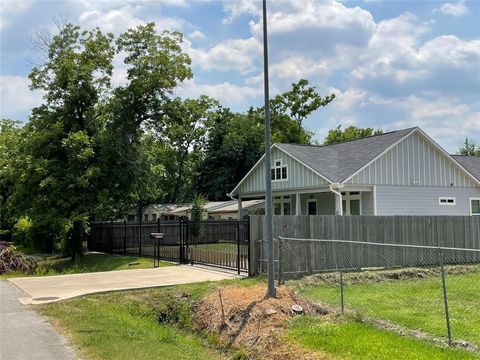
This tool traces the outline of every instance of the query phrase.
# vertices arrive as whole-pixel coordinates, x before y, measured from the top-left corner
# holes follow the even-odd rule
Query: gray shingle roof
[[[453,155],[451,156],[458,162],[468,171],[479,180],[480,180],[480,157],[471,156]]]
[[[285,151],[303,162],[333,182],[341,182],[372,160],[386,149],[417,128],[409,128],[402,130],[394,131],[379,135],[372,136],[360,139],[325,146],[303,145],[289,144],[281,143],[276,145]]]

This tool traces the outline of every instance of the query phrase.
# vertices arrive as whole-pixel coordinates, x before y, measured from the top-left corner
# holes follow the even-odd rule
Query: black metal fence
[[[91,224],[91,229],[88,244],[89,251],[94,251],[117,254],[141,256],[183,263],[199,263],[236,270],[240,272],[248,272],[249,266],[249,220],[236,221],[228,220],[209,220],[197,222],[188,220],[168,221],[159,221],[153,222],[100,222]],[[151,237],[151,233],[163,233],[163,239],[159,240]]]

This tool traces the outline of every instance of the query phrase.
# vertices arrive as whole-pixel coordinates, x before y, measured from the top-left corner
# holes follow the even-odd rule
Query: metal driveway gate
[[[197,263],[248,273],[249,267],[249,220],[238,221],[234,220],[213,220],[195,221],[189,220],[163,221],[159,219],[155,222],[100,222],[91,224],[91,231],[88,240],[88,250],[117,254],[152,257],[158,260],[174,261],[185,264],[193,264]],[[163,239],[156,239],[150,235],[154,233],[163,233]]]

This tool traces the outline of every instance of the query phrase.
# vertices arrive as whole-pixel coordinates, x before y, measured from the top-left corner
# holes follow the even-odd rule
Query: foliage
[[[191,205],[190,210],[192,223],[191,225],[191,229],[193,236],[197,238],[202,235],[202,228],[200,223],[203,219],[206,212],[204,207],[207,201],[202,195],[196,195]]]
[[[211,200],[227,200],[227,195],[247,173],[264,153],[264,107],[251,108],[245,113],[234,113],[227,109],[219,107],[207,124],[207,139],[199,160],[198,169],[198,176],[195,180],[197,192],[205,194]],[[292,84],[292,88],[270,100],[271,114],[271,134],[272,142],[307,144],[312,142],[313,133],[303,128],[303,121],[321,106],[325,106],[335,98],[334,94],[323,98],[316,92],[315,87],[310,86],[307,80],[303,79],[296,83]]]
[[[22,129],[19,122],[3,118],[0,122],[0,231],[7,229],[11,229],[15,224],[18,213],[13,200],[17,178],[17,169],[19,166],[19,150],[24,138]]]
[[[26,274],[32,274],[35,270],[37,266],[37,259],[31,256],[25,256],[24,254],[15,252],[15,246],[8,246],[0,249],[0,274],[4,274],[12,272],[20,272]]]
[[[378,135],[383,133],[383,129],[378,129],[374,130],[373,128],[360,128],[352,125],[342,130],[341,124],[334,129],[330,129],[322,145],[328,145],[342,142],[352,140],[354,140],[374,135]]]
[[[17,244],[21,244],[25,246],[32,246],[31,240],[31,229],[32,223],[31,219],[27,216],[21,216],[15,224],[14,227],[15,241]]]
[[[480,145],[477,145],[474,140],[465,137],[465,141],[459,146],[458,151],[459,154],[465,156],[476,156],[480,157]]]

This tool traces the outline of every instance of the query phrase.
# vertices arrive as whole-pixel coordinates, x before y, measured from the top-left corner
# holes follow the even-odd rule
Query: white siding
[[[470,197],[480,197],[480,188],[457,188],[405,186],[376,186],[377,215],[470,215]],[[439,197],[455,197],[456,205],[439,205]]]
[[[346,183],[353,184],[367,184],[411,186],[464,187],[474,187],[478,186],[459,165],[452,162],[451,159],[437,149],[422,135],[418,133],[413,133],[363,170]]]
[[[282,163],[287,165],[287,180],[276,181],[272,181],[272,190],[280,190],[299,189],[312,188],[328,184],[328,182],[312,171],[282,151],[276,148],[273,148],[271,154],[271,164],[274,165],[275,160],[282,160]],[[266,192],[265,191],[265,185],[264,160],[253,170],[239,187],[236,192],[242,195]]]

